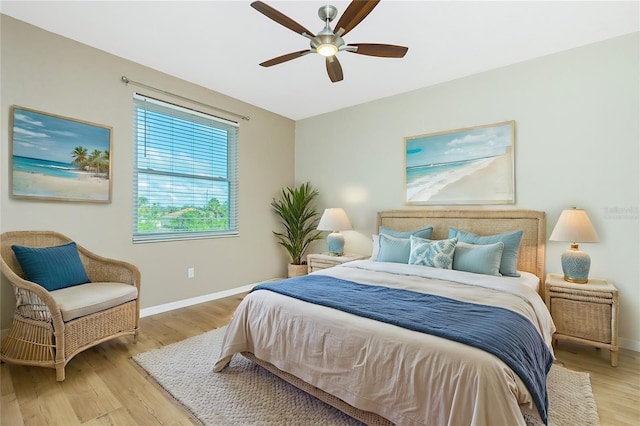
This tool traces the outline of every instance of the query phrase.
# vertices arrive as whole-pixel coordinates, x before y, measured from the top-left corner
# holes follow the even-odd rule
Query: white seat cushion
[[[60,307],[64,323],[80,317],[102,311],[136,299],[138,294],[137,288],[132,285],[122,283],[106,282],[94,282],[73,286],[49,292]]]

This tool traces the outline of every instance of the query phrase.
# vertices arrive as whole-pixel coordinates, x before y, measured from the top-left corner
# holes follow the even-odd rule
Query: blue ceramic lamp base
[[[344,253],[344,245],[345,243],[343,235],[338,231],[333,232],[328,234],[327,239],[329,251],[329,254],[333,256],[342,256]]]
[[[591,261],[589,255],[583,252],[578,249],[578,244],[572,244],[570,249],[563,252],[561,259],[562,268],[564,275],[564,280],[573,283],[587,283]]]

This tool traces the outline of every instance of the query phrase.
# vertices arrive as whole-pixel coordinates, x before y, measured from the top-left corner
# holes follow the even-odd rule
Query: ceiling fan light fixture
[[[323,43],[316,48],[316,52],[321,55],[325,57],[333,56],[334,55],[338,52],[338,47],[333,44],[327,43]]]
[[[295,21],[277,10],[260,1],[256,0],[251,3],[251,7],[277,23],[310,40],[308,49],[279,56],[259,64],[264,67],[270,67],[312,53],[316,53],[324,57],[326,69],[330,80],[335,83],[343,80],[343,71],[337,56],[338,52],[344,51],[361,55],[388,58],[400,58],[405,57],[408,47],[387,44],[373,43],[346,44],[342,37],[355,28],[376,6],[380,0],[352,0],[336,24],[334,33],[330,24],[337,17],[337,8],[331,5],[322,6],[318,11],[318,16],[324,23],[324,28],[315,35]]]

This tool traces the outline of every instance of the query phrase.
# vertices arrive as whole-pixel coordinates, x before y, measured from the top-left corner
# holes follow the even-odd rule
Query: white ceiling
[[[329,81],[322,56],[312,54],[268,68],[259,67],[259,63],[280,55],[309,48],[307,39],[280,25],[253,9],[248,1],[3,1],[0,9],[2,13],[72,39],[200,85],[296,120],[420,88],[640,30],[639,1],[408,1],[384,0],[344,39],[348,43],[385,43],[409,46],[408,54],[402,59],[377,58],[343,52],[338,54],[344,73],[344,80],[335,84]],[[329,1],[264,1],[315,33],[324,25],[317,16],[318,8]],[[338,19],[350,1],[331,1],[338,9]]]

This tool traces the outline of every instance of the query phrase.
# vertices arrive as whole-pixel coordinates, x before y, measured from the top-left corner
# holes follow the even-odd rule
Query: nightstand
[[[367,256],[357,255],[349,255],[335,256],[327,254],[309,254],[307,257],[308,271],[309,273],[342,264],[348,262],[363,259]]]
[[[582,284],[571,283],[564,280],[562,275],[554,274],[548,274],[545,283],[545,302],[550,312],[557,329],[553,337],[554,346],[559,339],[593,346],[599,348],[606,348],[610,350],[610,361],[612,366],[617,366],[618,350],[618,292],[616,288],[611,282],[601,279],[589,279],[588,283]]]

